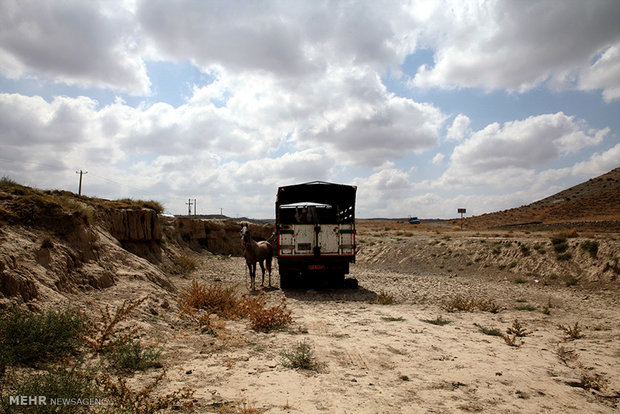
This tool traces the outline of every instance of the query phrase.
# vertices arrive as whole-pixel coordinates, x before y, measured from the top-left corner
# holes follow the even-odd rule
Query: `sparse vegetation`
[[[506,329],[506,333],[501,335],[501,336],[508,345],[514,347],[520,347],[523,343],[522,338],[527,336],[532,333],[526,329],[517,318],[512,322],[512,326]]]
[[[404,321],[407,320],[402,317],[381,317],[381,319],[387,322],[399,322]]]
[[[517,305],[515,308],[516,310],[525,311],[534,311],[538,308],[535,306],[530,304],[524,303],[526,304]]]
[[[44,396],[48,398],[52,397],[60,399],[101,399],[109,397],[94,382],[95,372],[79,363],[71,365],[65,363],[55,366],[51,366],[44,370],[24,376],[11,374],[6,380],[7,388],[0,386],[3,393],[0,399],[0,411],[5,413],[22,412],[22,408],[9,403],[8,395]],[[42,405],[33,407],[28,412],[47,413],[54,413],[58,412],[69,413],[85,412],[84,407],[66,405],[62,407],[51,405]]]
[[[587,240],[583,242],[582,242],[580,246],[583,249],[589,252],[592,257],[596,257],[598,252],[599,244],[597,241]]]
[[[560,360],[564,365],[569,366],[569,363],[575,362],[578,358],[579,357],[575,350],[571,350],[567,349],[562,346],[559,346],[556,351],[556,354]]]
[[[233,287],[226,288],[219,284],[213,284],[206,286],[194,281],[186,291],[181,293],[178,300],[179,305],[183,313],[189,315],[195,315],[198,310],[203,310],[207,315],[212,314],[216,314],[227,319],[237,319],[245,315],[241,299],[237,295]]]
[[[448,324],[452,322],[453,321],[447,320],[442,318],[442,316],[438,316],[437,318],[433,319],[420,319],[420,321],[430,324],[439,326],[443,326]]]
[[[53,404],[36,406],[36,412],[84,412],[89,409],[96,412],[117,412],[152,413],[181,404],[190,406],[192,390],[185,388],[163,396],[156,396],[153,391],[165,374],[165,370],[156,377],[154,381],[137,391],[129,387],[122,374],[113,379],[105,369],[107,365],[99,363],[88,365],[84,362],[82,343],[103,354],[112,367],[126,371],[161,367],[161,352],[155,348],[143,347],[137,339],[137,329],[126,325],[128,314],[145,299],[132,302],[125,302],[112,313],[108,307],[101,311],[101,320],[94,321],[78,311],[49,311],[41,313],[27,313],[16,308],[3,315],[0,324],[2,375],[0,406],[4,412],[21,412],[21,407],[10,404],[5,395],[21,395],[70,400],[104,400],[106,404],[99,406],[73,404],[58,406]],[[15,370],[19,364],[30,365],[36,364],[37,370],[27,369]],[[19,357],[14,356],[19,351]]]
[[[150,209],[154,211],[158,214],[162,214],[165,210],[164,206],[159,202],[154,200],[147,200],[149,201],[141,200],[134,200],[129,198],[122,199],[116,200],[116,202],[122,204],[126,207],[135,208],[143,208]]]
[[[114,378],[106,373],[95,378],[97,384],[105,393],[106,397],[113,400],[114,409],[123,412],[128,412],[149,414],[158,412],[181,404],[187,407],[192,407],[191,398],[194,391],[186,387],[165,395],[156,397],[153,394],[155,388],[162,380],[166,374],[165,370],[142,388],[138,390],[133,389],[127,385],[127,380],[121,376]]]
[[[134,339],[124,343],[118,343],[106,352],[105,356],[115,369],[133,371],[142,371],[151,368],[162,368],[162,350],[154,347],[144,347],[139,340]]]
[[[178,274],[184,275],[188,275],[192,272],[197,269],[198,265],[196,260],[186,255],[179,255],[172,258],[173,267],[173,271]]]
[[[116,308],[113,315],[108,304],[104,309],[99,308],[100,318],[96,321],[91,319],[87,320],[86,328],[85,332],[81,336],[84,341],[93,351],[98,353],[103,352],[117,345],[127,343],[136,335],[138,328],[134,326],[127,324],[126,321],[132,311],[146,300],[146,297],[135,301],[124,301],[122,305]]]
[[[571,259],[572,259],[572,254],[569,252],[565,252],[567,253],[558,254],[557,256],[557,260],[562,261],[567,261]]]
[[[567,287],[574,286],[578,284],[579,283],[579,279],[573,276],[568,276],[565,282],[565,283]]]
[[[526,256],[530,256],[531,252],[531,251],[529,247],[525,245],[521,245],[520,248],[522,255],[528,257]]]
[[[280,304],[268,307],[262,290],[258,296],[250,298],[244,298],[243,306],[244,312],[250,320],[250,325],[253,330],[260,332],[268,332],[279,329],[284,327],[292,322],[291,313],[286,306],[286,298],[282,298]]]
[[[306,341],[298,342],[291,350],[280,352],[280,363],[284,366],[288,368],[296,369],[317,371],[322,368],[323,364],[318,361],[314,353],[314,349],[310,343]]]
[[[467,298],[460,295],[456,295],[450,300],[446,302],[441,307],[448,312],[454,312],[461,311],[472,312],[476,310],[484,311],[493,313],[497,313],[501,311],[501,307],[496,302],[491,299],[480,299],[471,297]]]
[[[554,237],[551,239],[555,252],[559,254],[564,253],[568,248],[568,243],[566,239],[566,237]]]
[[[375,304],[386,305],[391,305],[395,303],[395,301],[394,297],[390,294],[384,291],[381,291],[377,296],[371,303]]]
[[[476,323],[473,324],[478,328],[480,332],[486,335],[493,336],[502,336],[502,333],[500,329],[496,328],[488,328],[483,326]]]
[[[576,323],[572,326],[568,325],[558,325],[558,329],[559,329],[565,333],[567,341],[568,340],[573,340],[583,338],[583,334],[580,327],[578,322],[574,322]]]
[[[574,238],[578,237],[578,233],[576,229],[574,228],[570,229],[564,230],[559,233],[559,237],[562,238]]]
[[[0,354],[0,372],[3,372],[5,367],[10,364],[34,365],[40,363],[46,363],[76,352],[81,343],[79,338],[85,327],[84,317],[80,313],[69,310],[65,311],[49,311],[41,313],[34,313],[15,308],[0,317]]]

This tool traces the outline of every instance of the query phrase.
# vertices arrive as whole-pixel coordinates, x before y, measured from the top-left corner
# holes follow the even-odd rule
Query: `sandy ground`
[[[151,294],[138,317],[146,338],[165,348],[167,377],[159,391],[163,393],[186,387],[194,389],[194,405],[197,412],[334,413],[569,412],[616,413],[620,396],[620,297],[617,289],[588,289],[578,286],[547,285],[542,283],[519,283],[496,272],[428,271],[411,266],[410,271],[393,271],[375,263],[362,251],[350,274],[359,280],[360,289],[322,290],[295,290],[265,289],[268,302],[276,304],[285,296],[294,322],[285,330],[265,334],[252,331],[245,320],[223,322],[214,335],[198,332],[195,326],[179,317],[173,297],[146,289],[137,282],[119,284],[95,295],[95,299],[118,304],[124,299]],[[243,258],[206,254],[199,255],[200,267],[188,277],[174,279],[181,292],[193,281],[234,286],[247,293]],[[281,354],[302,342],[310,344],[321,367],[318,371],[297,370],[284,367]],[[470,298],[490,299],[501,306],[501,312],[448,312],[441,306],[458,294]],[[504,333],[516,319],[530,332],[516,341],[521,346],[509,346],[503,338],[482,333],[479,327],[496,328]],[[572,340],[557,326],[572,327],[577,322],[584,338]],[[372,303],[380,292],[393,297],[397,303],[389,305]],[[132,378],[135,384],[157,374],[155,370]],[[439,317],[450,322],[442,326],[425,322]],[[276,269],[272,280],[275,287],[279,283]]]

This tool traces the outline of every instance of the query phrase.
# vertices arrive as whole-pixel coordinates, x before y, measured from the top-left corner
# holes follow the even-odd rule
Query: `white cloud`
[[[445,157],[444,154],[440,153],[438,153],[433,157],[432,162],[435,165],[440,165],[442,164]]]
[[[598,59],[590,66],[582,70],[579,77],[578,88],[584,90],[603,89],[603,98],[607,103],[620,98],[620,43],[617,43],[604,51]]]
[[[133,94],[146,94],[150,85],[140,53],[132,14],[118,5],[102,1],[88,1],[74,0],[59,2],[48,0],[5,0],[0,15],[0,72],[5,76],[12,78],[47,76],[55,82],[117,89]]]
[[[573,175],[581,177],[594,177],[605,173],[620,166],[620,144],[616,144],[615,146],[602,153],[595,153],[587,160],[579,162],[572,167],[571,172]]]
[[[185,0],[173,2],[163,0],[138,1],[137,16],[148,38],[153,55],[162,58],[177,60],[191,59],[204,69],[220,64],[234,73],[264,71],[282,77],[318,77],[332,66],[367,66],[383,71],[386,66],[397,67],[415,47],[415,38],[407,35],[413,19],[402,11],[403,6],[394,2],[295,2],[263,1],[259,3],[249,1],[235,2],[200,2]]]
[[[481,3],[456,1],[437,2],[433,11],[425,22],[419,38],[419,44],[435,50],[433,66],[420,66],[411,82],[410,86],[451,88],[464,87],[481,88],[487,91],[501,89],[516,91],[526,91],[554,77],[556,84],[571,80],[565,73],[583,71],[580,88],[602,88],[607,100],[615,99],[620,83],[620,77],[611,75],[617,72],[617,60],[610,46],[618,43],[620,36],[620,3],[614,0],[591,2],[572,0],[558,2],[554,0],[528,1],[501,0]],[[602,58],[591,67],[589,63],[591,58],[602,53]],[[574,87],[569,83],[563,87]]]
[[[462,141],[471,131],[469,127],[471,122],[470,118],[462,114],[458,114],[455,118],[452,124],[447,132],[447,139],[453,139],[458,141]]]
[[[479,186],[483,185],[506,186],[533,179],[534,173],[533,169],[542,167],[568,154],[574,153],[586,147],[601,143],[609,129],[594,130],[588,129],[584,122],[559,112],[555,114],[548,114],[530,117],[524,120],[507,122],[502,125],[494,123],[479,131],[474,132],[471,137],[455,147],[450,159],[450,166],[436,184],[441,185],[458,185]]]

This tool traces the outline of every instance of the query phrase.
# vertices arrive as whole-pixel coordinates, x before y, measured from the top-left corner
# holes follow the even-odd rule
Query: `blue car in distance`
[[[411,217],[410,215],[409,219],[409,223],[412,224],[420,224],[420,219],[419,221],[418,217]]]

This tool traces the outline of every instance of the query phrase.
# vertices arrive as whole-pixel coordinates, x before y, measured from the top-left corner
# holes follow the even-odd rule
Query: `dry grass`
[[[291,313],[286,307],[286,298],[282,298],[280,304],[268,307],[262,290],[258,296],[250,298],[244,297],[242,306],[243,312],[249,318],[251,329],[260,332],[269,332],[273,330],[280,329],[284,327],[292,322]]]
[[[242,306],[242,300],[237,295],[233,287],[226,288],[218,284],[214,284],[206,286],[194,281],[190,287],[184,292],[180,296],[177,301],[183,313],[189,315],[195,315],[197,311],[201,310],[208,314],[216,314],[226,319],[237,319],[244,316],[244,310]]]
[[[576,229],[574,228],[570,229],[564,230],[559,233],[559,237],[568,238],[574,238],[578,237],[578,233]]]
[[[174,272],[178,274],[184,275],[188,275],[192,272],[198,268],[198,262],[194,259],[186,255],[179,255],[172,258],[173,268]]]
[[[574,322],[576,323],[571,327],[570,325],[563,326],[565,325],[558,325],[558,328],[566,334],[566,339],[569,340],[573,340],[583,338],[584,336],[582,332],[578,322]]]
[[[394,297],[390,294],[384,291],[381,291],[374,300],[369,303],[375,304],[386,305],[391,305],[395,303],[395,301]]]
[[[144,414],[156,413],[162,410],[180,406],[184,406],[189,409],[192,405],[191,399],[194,391],[188,388],[183,388],[162,396],[155,397],[153,394],[155,388],[161,382],[167,372],[165,370],[154,379],[154,380],[138,390],[133,390],[127,385],[127,381],[121,376],[117,376],[114,380],[109,374],[105,373],[96,378],[97,385],[114,401],[114,409],[120,412],[128,412]]]
[[[107,350],[112,347],[129,341],[137,334],[137,327],[122,324],[134,309],[146,300],[146,297],[133,302],[124,301],[122,305],[117,308],[113,314],[110,311],[109,305],[106,305],[105,309],[99,309],[100,317],[98,321],[88,319],[86,332],[81,336],[85,343],[95,352],[99,353]]]
[[[203,331],[212,331],[214,327],[211,315],[215,314],[226,319],[237,319],[247,317],[250,321],[251,328],[256,331],[267,332],[284,327],[292,322],[291,313],[286,307],[286,299],[283,297],[279,305],[267,306],[264,291],[255,297],[248,297],[244,295],[238,297],[233,287],[225,288],[220,285],[214,284],[206,286],[194,281],[190,287],[180,295],[178,301],[182,314],[196,321]]]
[[[451,299],[445,302],[442,306],[443,309],[448,312],[456,312],[461,311],[472,312],[476,310],[493,313],[497,313],[501,311],[501,307],[491,299],[483,299],[471,297],[465,297],[460,295],[456,295]]]

